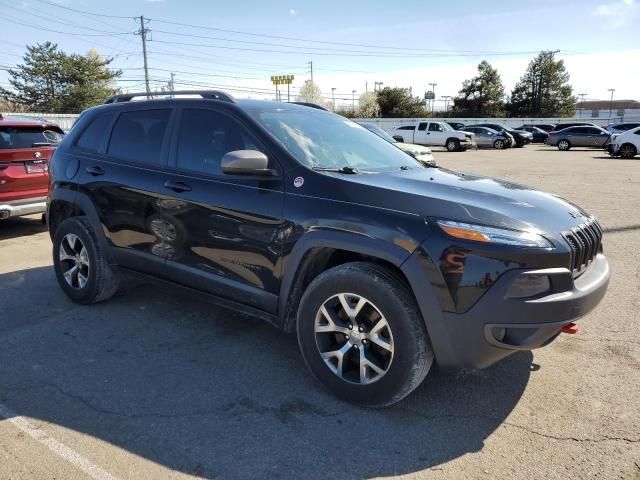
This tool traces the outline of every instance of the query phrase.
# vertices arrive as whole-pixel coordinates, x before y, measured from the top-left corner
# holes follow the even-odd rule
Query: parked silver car
[[[468,126],[463,129],[466,131],[475,134],[475,140],[478,148],[490,148],[503,149],[513,145],[513,140],[506,135],[488,127]]]
[[[595,126],[576,126],[557,131],[550,132],[546,142],[548,145],[557,146],[559,150],[568,150],[573,147],[584,147],[603,148],[609,143],[611,134],[602,128]]]

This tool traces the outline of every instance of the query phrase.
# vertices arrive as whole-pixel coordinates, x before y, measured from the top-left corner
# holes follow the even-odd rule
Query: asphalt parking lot
[[[58,287],[51,267],[51,240],[37,216],[0,222],[0,478],[175,478],[190,476],[215,478],[359,478],[402,476],[409,478],[507,478],[528,479],[640,478],[640,220],[640,160],[613,159],[597,149],[563,151],[531,144],[524,149],[471,151],[462,153],[434,152],[437,162],[444,167],[507,178],[564,196],[596,215],[606,230],[604,247],[613,271],[609,291],[600,307],[580,321],[579,334],[561,336],[553,345],[537,351],[514,355],[487,370],[446,375],[435,370],[411,396],[389,410],[359,409],[332,398],[306,371],[293,336],[284,335],[263,322],[212,306],[188,294],[134,281],[112,301],[88,307],[73,305]]]

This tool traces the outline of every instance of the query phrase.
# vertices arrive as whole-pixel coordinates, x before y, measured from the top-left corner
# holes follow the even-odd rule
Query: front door
[[[432,122],[430,122],[427,129],[428,145],[444,146],[446,142],[447,137],[441,124]]]
[[[170,161],[171,174],[166,176],[167,193],[172,197],[158,217],[157,222],[173,233],[167,244],[167,270],[171,278],[197,289],[275,313],[280,283],[280,262],[284,224],[282,218],[284,199],[283,183],[279,175],[270,177],[223,174],[221,170],[221,160],[225,153],[237,150],[260,150],[269,157],[269,153],[241,122],[229,113],[213,108],[182,108],[179,115],[179,122]],[[276,159],[270,157],[270,167],[279,171]]]

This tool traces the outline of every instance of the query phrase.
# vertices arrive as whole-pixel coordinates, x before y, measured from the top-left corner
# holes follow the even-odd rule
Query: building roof
[[[579,109],[581,108],[589,110],[602,110],[611,108],[615,110],[626,109],[640,109],[640,101],[632,100],[588,100],[590,101],[578,102],[576,107]]]

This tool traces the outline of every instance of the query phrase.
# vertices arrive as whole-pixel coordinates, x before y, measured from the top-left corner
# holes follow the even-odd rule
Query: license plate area
[[[40,174],[48,172],[48,163],[44,160],[36,160],[25,162],[26,174]]]

